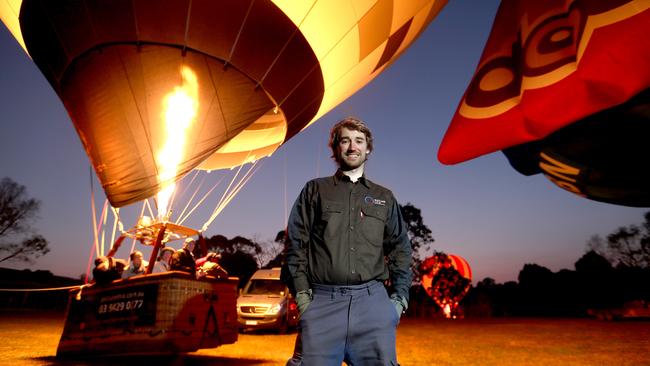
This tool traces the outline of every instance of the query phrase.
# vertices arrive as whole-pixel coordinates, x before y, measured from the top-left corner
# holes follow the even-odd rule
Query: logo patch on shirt
[[[386,201],[384,200],[376,199],[370,196],[365,196],[364,198],[364,202],[367,204],[372,204],[381,206],[385,206],[386,205]]]

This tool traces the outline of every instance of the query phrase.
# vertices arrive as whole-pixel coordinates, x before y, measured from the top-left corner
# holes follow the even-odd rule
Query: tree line
[[[488,316],[586,316],[604,309],[620,308],[633,301],[650,304],[650,211],[644,214],[644,221],[639,225],[631,225],[618,228],[605,238],[594,236],[588,241],[586,253],[575,262],[573,270],[565,269],[555,272],[537,264],[525,264],[519,273],[518,280],[499,284],[491,278],[485,278],[469,291],[464,303],[467,315]]]

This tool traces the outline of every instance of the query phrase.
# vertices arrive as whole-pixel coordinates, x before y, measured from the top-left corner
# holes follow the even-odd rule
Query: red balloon
[[[466,260],[458,255],[439,253],[425,259],[421,265],[422,275],[421,281],[422,285],[429,296],[443,309],[448,304],[452,309],[456,308],[469,289],[472,277],[471,268]]]

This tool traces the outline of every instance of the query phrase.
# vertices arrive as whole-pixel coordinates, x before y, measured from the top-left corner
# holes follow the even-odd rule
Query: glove
[[[301,316],[306,310],[310,304],[312,300],[312,291],[313,290],[309,289],[307,290],[301,291],[296,294],[296,298],[295,299]]]
[[[404,311],[408,308],[408,303],[406,299],[405,298],[395,294],[393,294],[390,298],[390,300],[394,306],[397,313],[399,319]]]

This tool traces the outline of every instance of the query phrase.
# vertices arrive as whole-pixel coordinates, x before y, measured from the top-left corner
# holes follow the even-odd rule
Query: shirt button
[[[355,274],[356,273],[354,269],[350,272],[353,274]]]
[[[350,229],[353,230],[354,230],[354,226],[350,226]]]
[[[354,252],[356,250],[354,249],[356,248],[352,247],[349,249]]]

